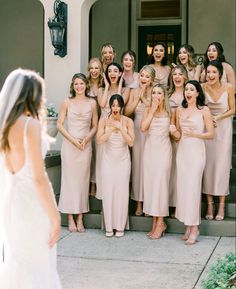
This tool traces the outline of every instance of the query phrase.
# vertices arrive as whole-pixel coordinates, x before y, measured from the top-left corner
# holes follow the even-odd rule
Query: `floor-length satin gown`
[[[154,117],[150,125],[149,129],[147,133],[146,140],[144,148],[143,163],[144,191],[144,195],[143,212],[151,216],[155,216],[164,217],[169,215],[169,182],[171,167],[172,153],[172,149],[169,134],[169,128],[170,122],[169,117],[160,117],[158,118]]]
[[[201,220],[201,202],[202,180],[203,172],[205,165],[206,157],[204,140],[199,138],[193,137],[182,136],[178,145],[176,160],[177,170],[177,194],[176,213],[176,217],[187,226],[199,225]],[[203,133],[205,127],[202,113],[186,117],[180,116],[179,121],[181,130],[191,130],[197,133]]]
[[[103,157],[101,165],[101,179],[103,191],[103,199],[102,197],[105,227],[106,231],[110,232],[114,229],[120,231],[124,231],[128,218],[129,189],[130,169],[131,169],[130,154],[128,146],[120,132],[113,132],[106,143],[104,143],[103,152]]]
[[[132,170],[131,174],[132,184],[131,199],[135,200],[136,201],[143,201],[144,196],[143,187],[143,154],[146,135],[146,133],[141,132],[141,123],[142,119],[145,109],[145,105],[144,103],[140,101],[137,106],[135,110],[134,122],[135,138],[134,144],[132,148]]]
[[[203,184],[203,193],[212,195],[217,196],[225,196],[229,194],[229,187],[230,173],[232,157],[232,117],[227,117],[227,118],[217,121],[217,126],[214,130],[214,139],[205,141],[206,147],[206,166],[204,171]],[[229,109],[228,99],[228,95],[227,91],[222,93],[219,99],[215,102],[208,93],[205,93],[206,97],[206,102],[213,116],[216,116],[225,112]]]
[[[91,142],[87,143],[83,151],[80,150],[65,138],[64,137],[61,151],[62,167],[61,189],[59,203],[59,210],[63,213],[72,214],[85,213],[89,211],[89,193],[90,173],[92,150]],[[88,99],[83,111],[84,112],[80,112],[78,107],[73,104],[68,100],[67,124],[69,133],[74,137],[80,140],[84,139],[89,133],[91,128],[92,114],[92,110],[91,101]]]
[[[60,289],[61,287],[56,267],[56,245],[50,250],[48,243],[50,235],[50,221],[41,203],[38,192],[35,186],[28,154],[29,149],[27,138],[27,128],[30,118],[28,118],[25,124],[24,135],[24,139],[25,161],[23,167],[13,175],[4,165],[1,169],[1,173],[5,176],[4,198],[0,202],[4,202],[2,218],[4,250],[4,263],[0,268],[0,289]],[[46,144],[43,149],[43,155],[46,156]]]

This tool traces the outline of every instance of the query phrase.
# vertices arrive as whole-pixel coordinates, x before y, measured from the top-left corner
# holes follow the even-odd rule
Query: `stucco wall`
[[[1,87],[8,73],[15,68],[20,67],[33,69],[43,74],[43,24],[44,19],[43,14],[43,6],[39,1],[35,0],[34,1],[30,0],[0,0],[0,33],[1,37],[0,52],[0,87]]]
[[[210,42],[215,41],[221,42],[224,48],[224,53],[228,61],[236,68],[236,19],[236,0],[189,0],[189,43],[193,45],[197,53],[204,53],[207,47]]]
[[[113,44],[116,50],[117,57],[115,61],[120,62],[121,55],[124,51],[128,49],[128,14],[129,0],[108,0],[99,0],[92,6],[91,13],[91,21],[92,25],[91,29],[92,35],[90,44],[91,46],[91,56],[96,57],[94,56],[100,57],[101,46],[105,43],[109,42]]]

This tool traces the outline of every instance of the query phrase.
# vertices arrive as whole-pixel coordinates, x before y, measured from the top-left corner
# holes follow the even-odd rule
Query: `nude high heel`
[[[207,207],[208,205],[207,211],[207,213],[209,208],[211,205],[212,213],[213,214],[206,214],[205,219],[208,220],[213,220],[214,216],[213,217],[214,211],[214,202],[208,202]]]
[[[198,230],[196,233],[191,233],[189,236],[188,240],[186,240],[185,244],[187,245],[191,245],[195,244],[198,240],[197,239],[200,233],[199,232]]]
[[[222,221],[224,218],[224,211],[225,203],[219,203],[219,208],[222,207],[223,207],[223,213],[221,214],[219,214],[219,210],[218,208],[218,212],[215,218],[217,221]]]
[[[165,235],[165,230],[166,232],[167,227],[165,223],[164,223],[160,226],[158,226],[158,229],[150,235],[149,234],[149,239],[153,240],[158,239],[159,239],[163,236]]]

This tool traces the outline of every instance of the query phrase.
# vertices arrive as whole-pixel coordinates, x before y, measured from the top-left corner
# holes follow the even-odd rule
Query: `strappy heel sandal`
[[[205,217],[206,220],[213,220],[214,218],[214,214],[213,216],[214,212],[214,202],[208,202],[207,205],[208,206],[207,209],[207,213]],[[212,214],[211,212],[209,215],[208,211],[209,213],[209,207],[211,207]]]

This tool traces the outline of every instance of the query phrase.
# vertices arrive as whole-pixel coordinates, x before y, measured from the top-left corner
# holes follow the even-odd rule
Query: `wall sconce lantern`
[[[48,22],[48,26],[50,30],[51,42],[55,49],[54,51],[54,55],[59,55],[60,57],[64,57],[67,53],[67,4],[59,0],[55,0],[54,5],[54,14],[55,14],[53,18],[49,18]]]

